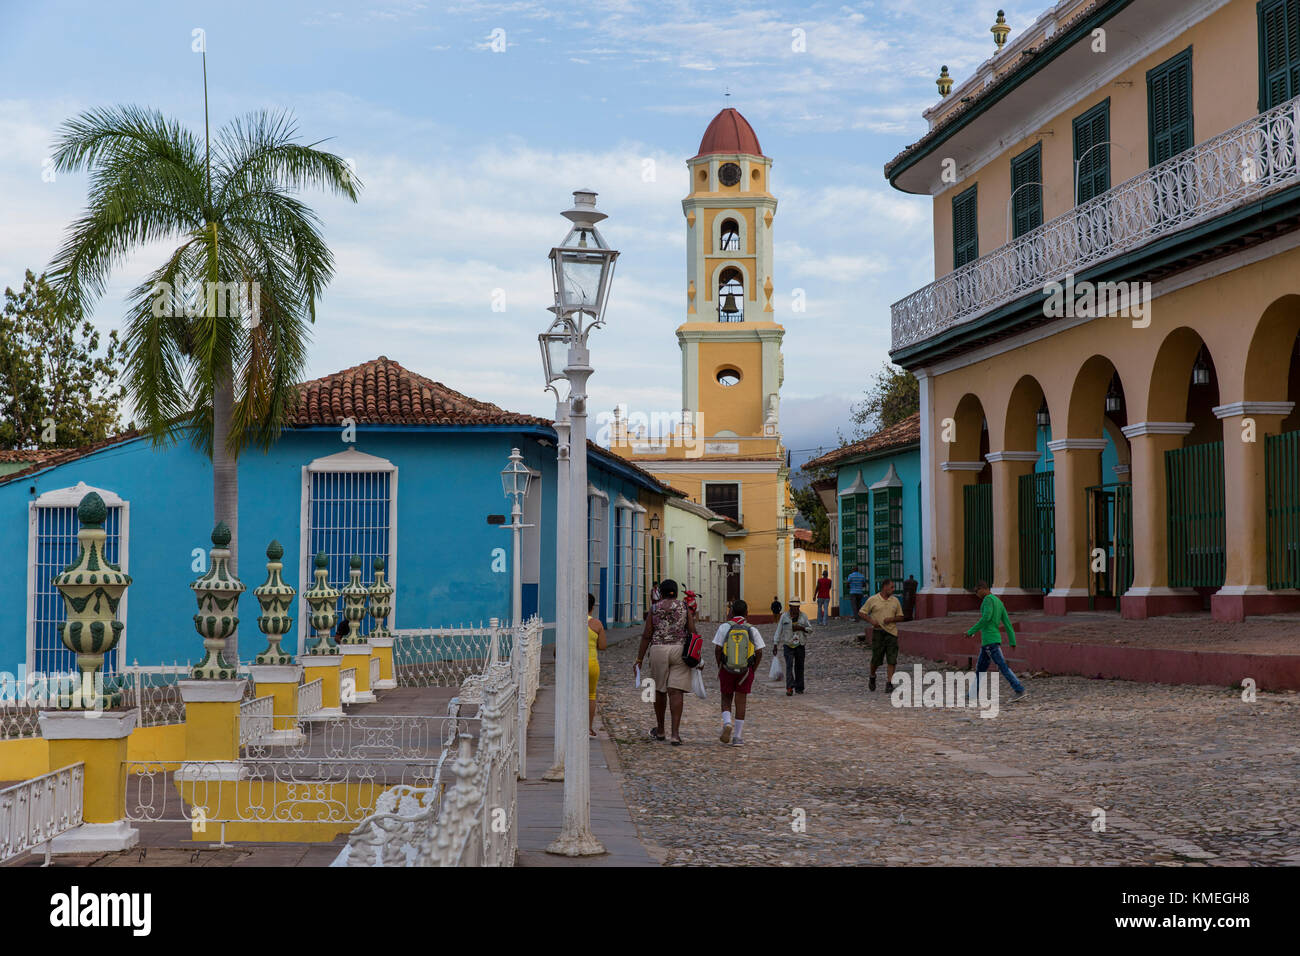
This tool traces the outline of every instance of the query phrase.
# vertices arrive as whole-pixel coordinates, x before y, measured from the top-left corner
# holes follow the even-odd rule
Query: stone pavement
[[[766,864],[933,865],[1299,865],[1300,857],[1300,696],[1260,692],[1253,703],[1227,687],[1153,685],[1075,677],[1028,676],[1029,699],[1012,705],[1001,677],[999,716],[983,719],[971,708],[895,708],[883,690],[867,693],[867,650],[853,643],[854,625],[841,622],[814,631],[807,654],[808,694],[786,698],[783,685],[756,681],[741,748],[720,745],[715,666],[706,663],[707,702],[688,695],[680,749],[647,739],[651,708],[630,685],[634,643],[616,644],[602,655],[599,709],[617,743],[628,805],[643,840],[664,847],[668,865]],[[903,655],[899,669],[921,662],[926,669],[954,669]]]
[[[558,857],[546,853],[545,848],[559,835],[563,812],[563,783],[543,781],[542,776],[551,766],[553,757],[554,685],[550,683],[540,688],[535,702],[528,738],[528,778],[519,782],[518,811],[520,829],[517,866],[655,866],[657,861],[640,841],[623,795],[617,749],[597,718],[598,737],[591,739],[590,757],[592,831],[609,852],[605,855],[585,858]]]

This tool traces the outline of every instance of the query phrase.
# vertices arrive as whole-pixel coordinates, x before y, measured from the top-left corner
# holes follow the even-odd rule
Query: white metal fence
[[[84,764],[79,762],[28,780],[0,791],[0,863],[45,844],[47,865],[49,861],[49,842],[55,837],[82,824],[83,802]]]
[[[517,788],[527,751],[523,745],[539,679],[542,623],[535,617],[514,631],[509,661],[492,662],[474,682],[481,694],[478,716],[480,730],[477,741],[465,733],[443,752],[444,763],[454,753],[450,766],[451,789],[444,793],[435,791],[404,791],[393,794],[354,830],[339,861],[349,866],[512,866],[518,844]]]
[[[1025,294],[1043,290],[1048,283],[1238,207],[1243,207],[1300,180],[1300,100],[1298,96],[1147,170],[907,296],[892,306],[892,349],[899,349],[929,338]]]
[[[498,658],[509,658],[513,639],[511,630],[501,627],[481,626],[474,627],[412,629],[394,631],[394,677],[400,687],[460,687],[468,677],[481,673],[491,653],[492,638],[496,637]]]

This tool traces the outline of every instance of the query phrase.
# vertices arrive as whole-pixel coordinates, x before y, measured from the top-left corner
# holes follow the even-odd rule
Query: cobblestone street
[[[709,700],[687,696],[680,748],[648,739],[652,710],[632,686],[636,639],[613,644],[602,656],[599,697],[602,726],[617,741],[627,802],[643,841],[661,848],[669,865],[765,864],[1004,865],[1300,865],[1300,695],[1262,693],[1250,704],[1229,687],[1175,686],[1022,673],[1030,697],[1014,705],[1002,681],[999,716],[982,719],[975,708],[895,708],[884,691],[884,667],[875,693],[866,692],[869,651],[853,643],[854,626],[838,623],[814,630],[807,656],[807,694],[786,698],[783,684],[766,681],[769,658],[764,658],[746,716],[744,748],[721,745],[716,668],[709,654],[705,671]],[[898,667],[949,668],[903,654]],[[802,809],[806,832],[792,827]]]

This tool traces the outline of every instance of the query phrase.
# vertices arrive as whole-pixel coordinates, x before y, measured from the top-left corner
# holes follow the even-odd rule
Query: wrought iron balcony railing
[[[908,347],[946,331],[1076,272],[1249,203],[1300,181],[1300,100],[1298,96],[1143,172],[907,296],[892,306],[892,350]]]

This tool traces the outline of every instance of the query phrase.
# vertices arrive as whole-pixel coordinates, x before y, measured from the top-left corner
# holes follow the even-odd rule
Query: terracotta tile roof
[[[139,431],[133,429],[101,441],[77,447],[40,450],[6,451],[0,453],[0,461],[26,461],[31,463],[20,470],[0,476],[0,484],[15,480],[49,467],[78,459],[101,449],[140,437]]]
[[[1018,62],[1007,69],[986,86],[968,95],[918,140],[905,148],[884,165],[885,179],[892,179],[893,170],[908,157],[943,136],[948,127],[987,98],[1000,92],[1003,86],[1029,68],[1047,52],[1055,52],[1064,45],[1064,40],[1070,28],[1083,19],[1110,5],[1114,0],[1098,0],[1079,9],[1075,15],[1058,23],[1052,37],[1046,39],[1037,46],[1029,45],[1020,50]]]
[[[359,424],[431,425],[550,425],[549,420],[504,410],[496,405],[471,398],[440,383],[408,370],[384,355],[373,360],[302,384],[300,402],[286,423],[290,426],[337,425],[345,418],[353,418]]]
[[[919,411],[906,418],[868,437],[811,460],[802,465],[802,470],[812,471],[834,465],[842,461],[857,456],[920,443],[920,424]]]
[[[45,448],[43,449],[0,449],[0,463],[14,463],[19,462],[30,463],[39,462],[69,450],[65,448]]]

